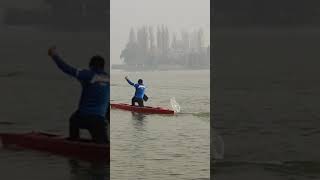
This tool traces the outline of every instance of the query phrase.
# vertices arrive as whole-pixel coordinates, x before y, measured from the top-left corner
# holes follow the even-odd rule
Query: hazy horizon
[[[210,33],[210,0],[139,0],[112,0],[110,4],[110,39],[110,53],[111,51],[110,60],[111,64],[118,64],[122,62],[119,56],[122,50],[125,46],[128,40],[130,28],[138,28],[144,25],[150,25],[155,27],[162,24],[167,25],[170,33],[176,32],[178,33],[182,30],[191,31],[194,29],[203,28],[205,32],[205,43],[209,45]]]

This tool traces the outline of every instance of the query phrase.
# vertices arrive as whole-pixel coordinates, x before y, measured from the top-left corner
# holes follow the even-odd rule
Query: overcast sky
[[[180,32],[180,30],[184,29],[189,31],[195,28],[203,27],[205,29],[206,43],[209,44],[210,18],[210,0],[111,0],[110,15],[111,13],[111,43],[110,41],[111,49],[111,64],[117,64],[122,63],[119,58],[121,51],[125,46],[128,39],[129,31],[131,27],[136,28],[145,25],[155,25],[153,26],[164,24],[168,26],[169,32]]]

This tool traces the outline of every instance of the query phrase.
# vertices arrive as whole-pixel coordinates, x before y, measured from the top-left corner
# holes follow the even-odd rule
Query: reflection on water
[[[90,179],[95,180],[109,180],[109,172],[110,168],[108,164],[109,163],[101,162],[103,163],[95,162],[91,162],[88,164],[83,164],[83,162],[77,160],[71,159],[68,161],[70,166],[71,170],[70,172],[71,176],[70,180],[86,180]]]
[[[135,129],[134,134],[136,134],[135,137],[139,137],[141,135],[137,135],[136,133],[141,133],[139,132],[144,131],[146,130],[145,127],[147,123],[147,121],[145,121],[146,115],[145,115],[141,113],[139,113],[131,112],[132,116],[132,124],[134,128]]]
[[[145,120],[146,115],[141,113],[131,112],[132,114],[132,119],[135,120],[137,121],[135,122],[139,122],[143,123],[144,118]]]
[[[20,180],[21,179],[38,179],[55,180],[59,179],[66,180],[110,180],[110,167],[108,162],[91,162],[74,159],[71,159],[67,157],[59,156],[44,152],[30,150],[21,148],[13,147],[8,148],[0,147],[0,173],[1,171],[0,179]]]

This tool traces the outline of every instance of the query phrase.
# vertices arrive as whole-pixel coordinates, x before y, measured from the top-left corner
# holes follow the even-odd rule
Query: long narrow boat
[[[112,103],[111,106],[112,108],[124,110],[135,112],[141,113],[152,114],[174,114],[174,111],[172,110],[160,107],[154,107],[146,106],[142,107],[136,106],[132,106],[128,104],[120,103]]]
[[[29,133],[20,133],[22,134],[14,133],[0,133],[1,142],[5,146],[11,145],[15,145],[21,147],[53,153],[70,157],[78,158],[83,160],[104,161],[110,159],[109,152],[109,144],[103,145],[105,144],[96,144],[86,139],[82,139],[79,141],[71,141],[66,138],[59,135],[37,132],[33,132]]]

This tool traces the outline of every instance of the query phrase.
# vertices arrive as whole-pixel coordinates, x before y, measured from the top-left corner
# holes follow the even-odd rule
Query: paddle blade
[[[145,102],[149,99],[147,95],[145,94],[144,93],[143,99]]]
[[[180,112],[181,108],[180,106],[176,101],[174,97],[170,99],[170,103],[172,108],[175,112]]]

